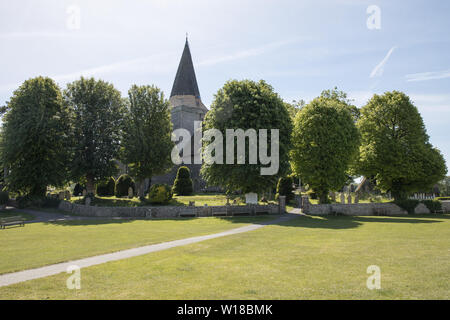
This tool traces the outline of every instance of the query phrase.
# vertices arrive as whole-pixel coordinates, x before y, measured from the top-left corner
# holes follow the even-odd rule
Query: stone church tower
[[[192,137],[194,133],[194,122],[203,120],[208,110],[201,100],[191,55],[188,41],[186,37],[186,42],[174,81],[170,97],[171,111],[171,118],[173,126],[173,130],[180,128],[186,129],[190,132]],[[200,191],[205,185],[199,174],[201,165],[194,163],[192,158],[191,164],[181,164],[187,166],[191,171],[191,175],[194,185],[194,191]],[[173,184],[179,166],[174,166],[170,173],[152,178],[151,184],[160,183]]]

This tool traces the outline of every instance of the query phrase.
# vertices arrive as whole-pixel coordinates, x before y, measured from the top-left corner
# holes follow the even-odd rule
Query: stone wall
[[[276,214],[280,213],[279,205],[274,204],[264,205],[230,206],[217,206],[199,207],[177,206],[145,207],[101,207],[76,204],[66,201],[61,201],[58,208],[64,211],[69,212],[75,215],[91,217],[130,217],[153,218],[171,218],[195,216],[200,217],[217,216],[245,215]]]
[[[327,204],[315,205],[308,203],[303,209],[304,213],[312,215],[330,215],[334,214],[366,216],[381,215],[408,215],[407,211],[392,203],[369,203],[347,204]],[[422,203],[419,203],[415,209],[415,214],[430,214],[430,210]],[[450,213],[450,201],[441,201],[443,212]]]

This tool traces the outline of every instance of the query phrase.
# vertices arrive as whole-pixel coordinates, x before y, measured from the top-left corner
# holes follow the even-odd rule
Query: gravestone
[[[65,200],[70,200],[71,198],[71,192],[67,190],[65,192]]]
[[[345,204],[345,195],[346,194],[342,193],[340,195],[340,200],[341,204]]]
[[[348,204],[351,204],[352,202],[352,198],[351,194],[348,194],[347,200]]]
[[[355,194],[355,198],[354,202],[355,204],[359,203],[359,198],[358,194]]]
[[[336,196],[335,192],[330,192],[330,197],[332,202],[336,202]]]
[[[82,194],[82,195],[84,198],[87,194],[87,190],[85,189],[83,189]]]
[[[64,200],[65,194],[65,193],[66,192],[62,191],[58,193],[58,199],[60,200]]]
[[[247,193],[246,195],[245,193],[246,203],[247,204],[258,204],[258,197],[256,193]]]
[[[131,199],[133,198],[133,191],[132,187],[129,187],[128,190],[128,198]]]

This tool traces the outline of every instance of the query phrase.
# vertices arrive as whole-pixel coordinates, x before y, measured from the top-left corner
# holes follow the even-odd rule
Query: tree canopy
[[[124,102],[121,97],[120,92],[111,84],[101,80],[96,80],[93,78],[87,79],[82,77],[81,79],[68,84],[65,93],[65,98],[67,105],[71,107],[74,112],[73,133],[73,157],[70,166],[73,179],[78,179],[82,177],[86,177],[86,186],[88,194],[94,194],[95,190],[95,182],[104,180],[115,174],[117,170],[115,160],[118,156],[119,147],[121,136],[121,129],[125,111]]]
[[[361,133],[362,141],[359,160],[357,164],[357,171],[366,176],[372,176],[376,179],[378,187],[382,190],[391,192],[394,198],[399,199],[406,198],[410,193],[430,187],[444,178],[447,170],[444,159],[439,150],[431,146],[421,115],[405,93],[394,91],[379,95],[374,95],[370,101],[361,110],[361,117],[357,124]]]
[[[328,192],[341,189],[348,180],[348,173],[351,163],[355,160],[359,144],[359,136],[349,104],[345,101],[332,96],[322,95],[312,101],[299,112],[295,118],[292,143],[293,147],[291,154],[291,160],[293,171],[301,177],[303,182],[309,185],[318,195],[321,203],[328,203]]]
[[[263,192],[275,186],[279,177],[286,175],[289,169],[288,155],[290,147],[290,139],[292,128],[292,124],[289,114],[283,101],[270,85],[263,81],[256,82],[248,80],[239,81],[231,80],[226,83],[216,94],[210,110],[206,115],[203,126],[203,130],[216,129],[220,131],[225,139],[227,129],[241,129],[245,131],[249,129],[255,129],[257,134],[260,129],[267,129],[267,143],[269,152],[274,152],[271,148],[271,129],[279,129],[279,171],[273,175],[262,175],[260,169],[267,166],[262,163],[259,157],[255,164],[250,164],[249,158],[258,155],[254,154],[249,155],[249,140],[245,138],[245,164],[237,164],[237,143],[235,143],[234,158],[234,164],[224,164],[213,164],[203,163],[201,173],[205,180],[211,185],[221,186],[228,191],[240,190],[244,192]],[[203,151],[210,143],[204,142]]]
[[[171,139],[172,126],[170,114],[170,105],[159,88],[152,86],[138,86],[134,85],[128,92],[129,98],[129,108],[126,115],[123,128],[122,153],[121,158],[129,165],[130,173],[136,180],[139,186],[138,191],[140,196],[144,196],[143,182],[145,178],[150,178],[155,175],[162,174],[172,167],[171,155],[171,151],[174,145]]]
[[[67,166],[70,155],[70,141],[68,133],[70,132],[70,110],[63,103],[61,91],[51,78],[37,77],[26,81],[16,90],[7,105],[3,119],[1,146],[2,164],[8,168],[8,174],[6,182],[9,190],[36,196],[44,196],[48,185],[60,186],[68,179]]]

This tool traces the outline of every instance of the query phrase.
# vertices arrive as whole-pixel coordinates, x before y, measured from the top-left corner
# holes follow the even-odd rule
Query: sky
[[[125,97],[132,84],[154,84],[169,95],[184,45],[187,32],[200,91],[204,104],[209,107],[218,89],[229,79],[265,79],[286,102],[303,99],[307,102],[320,94],[322,90],[337,87],[347,93],[357,106],[362,107],[374,93],[399,90],[409,95],[423,117],[432,144],[441,150],[450,166],[450,0],[391,0],[385,1],[363,0],[167,0],[17,0],[0,2],[0,106],[10,99],[13,92],[24,80],[41,75],[51,77],[62,87],[82,76],[91,76],[111,82]]]

